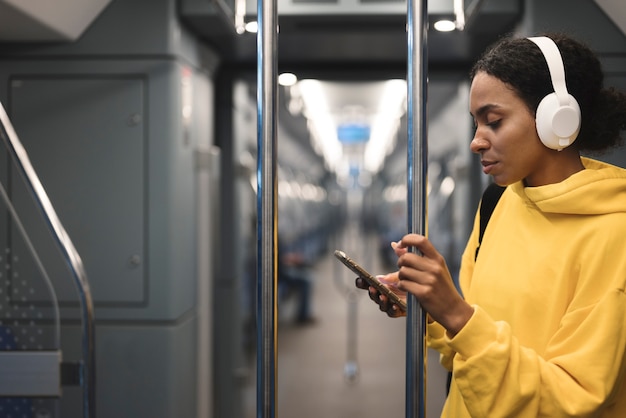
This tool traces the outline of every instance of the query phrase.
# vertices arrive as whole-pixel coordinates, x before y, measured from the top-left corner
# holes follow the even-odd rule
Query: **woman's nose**
[[[480,154],[478,153],[480,153],[489,147],[489,142],[481,135],[480,134],[478,129],[475,133],[473,138],[470,144],[470,150],[474,153]]]

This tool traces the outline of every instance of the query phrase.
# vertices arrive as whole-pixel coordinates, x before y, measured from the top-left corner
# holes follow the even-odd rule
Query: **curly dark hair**
[[[580,151],[601,152],[621,144],[624,139],[620,136],[626,128],[626,94],[613,88],[603,88],[604,77],[599,59],[588,46],[563,34],[552,33],[542,35],[552,38],[560,50],[564,65],[568,92],[576,98],[580,106],[582,119],[580,132],[574,144]],[[549,70],[545,59],[540,49],[532,42],[525,38],[513,38],[508,36],[503,38],[487,50],[474,65],[470,73],[471,80],[478,72],[484,72],[499,79],[512,88],[534,115],[542,98],[553,91]]]

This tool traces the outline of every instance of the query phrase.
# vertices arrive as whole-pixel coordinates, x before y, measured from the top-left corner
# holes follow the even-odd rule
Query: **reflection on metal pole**
[[[258,239],[257,260],[257,418],[272,418],[276,416],[277,337],[277,177],[276,156],[277,134],[276,130],[277,98],[277,13],[276,0],[259,0],[257,13],[258,19],[257,54],[257,127],[258,149],[257,172],[257,233]]]
[[[407,6],[408,56],[408,69],[407,73],[408,89],[408,151],[407,172],[408,230],[412,233],[425,234],[427,222],[427,115],[426,109],[427,79],[427,30],[428,26],[427,15],[427,0],[408,0]],[[406,418],[425,418],[426,353],[425,341],[426,323],[426,316],[414,296],[410,295],[408,302],[406,350]]]
[[[347,357],[344,369],[344,377],[347,383],[354,384],[358,379],[359,375],[358,354],[357,350],[358,346],[358,302],[357,298],[358,294],[357,290],[351,288],[346,294],[348,304],[347,339]]]

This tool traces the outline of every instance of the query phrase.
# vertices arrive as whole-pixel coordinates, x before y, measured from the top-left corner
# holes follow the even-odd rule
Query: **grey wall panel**
[[[13,123],[48,194],[72,240],[79,250],[89,276],[95,302],[144,302],[146,285],[143,262],[145,258],[145,193],[144,189],[145,143],[144,127],[141,121],[143,113],[144,81],[140,78],[115,78],[80,76],[55,77],[37,76],[33,78],[15,77],[11,84],[11,114]],[[67,277],[65,267],[54,248],[42,246],[40,254],[52,278]],[[76,297],[71,280],[54,280],[60,302],[76,301]],[[31,238],[36,243],[46,242],[47,229],[32,227]],[[15,208],[21,213],[28,213],[30,200],[26,198]]]
[[[198,241],[201,235],[212,251],[215,237],[206,237],[207,231],[199,231],[197,207],[199,191],[198,171],[215,170],[212,159],[202,163],[197,150],[208,150],[212,141],[211,100],[212,84],[204,72],[174,60],[102,61],[18,61],[0,68],[0,76],[11,80],[9,97],[16,127],[28,148],[32,160],[67,230],[84,260],[96,302],[97,344],[98,414],[102,417],[195,417],[199,394],[211,391],[210,358],[198,352],[198,335],[202,335],[205,350],[213,336],[208,332],[211,310],[198,310],[198,290],[210,291],[212,268],[206,266],[203,277],[198,277]],[[63,305],[62,343],[64,360],[80,361],[80,336],[72,318],[77,318],[77,308]],[[80,417],[80,391],[64,387],[61,417]],[[70,281],[56,288],[69,301],[75,300]],[[129,253],[140,255],[138,264],[127,265]],[[192,103],[192,121],[185,120],[185,107]],[[204,402],[201,406],[205,412],[213,406]],[[32,208],[24,213],[34,216]]]
[[[183,121],[183,73],[196,70],[181,62],[170,60],[102,61],[53,61],[22,61],[0,66],[0,75],[10,87],[10,101],[17,132],[32,149],[34,164],[54,204],[60,206],[61,221],[73,224],[67,228],[86,264],[88,277],[93,287],[97,319],[136,320],[173,320],[194,308],[196,297],[196,157],[195,151],[199,144],[197,126]],[[62,305],[63,317],[75,317],[78,311],[74,307]],[[59,291],[70,296],[71,285],[66,283]],[[194,95],[202,91],[192,85],[190,90]],[[115,264],[100,268],[108,260]],[[200,70],[197,77],[207,77]]]
[[[98,350],[108,354],[102,357],[99,366],[100,379],[99,394],[101,400],[98,412],[99,417],[122,418],[148,417],[153,418],[194,417],[196,406],[195,380],[196,372],[196,317],[191,317],[176,325],[168,326],[99,326]]]
[[[209,154],[213,140],[213,87],[211,76],[219,61],[211,49],[196,41],[178,21],[176,0],[116,0],[103,13],[76,43],[0,45],[0,99],[7,108],[59,215],[85,263],[96,306],[97,410],[99,418],[196,418],[211,416],[213,399],[198,400],[214,387],[211,374],[212,312],[210,308],[215,258],[206,259],[207,252],[215,250],[217,219],[198,212],[218,203],[213,186],[218,180],[218,158],[200,158]],[[56,288],[62,298],[61,341],[64,361],[80,361],[82,337],[78,326],[79,312],[72,283],[66,278]],[[76,418],[82,416],[81,388],[64,387],[59,417]],[[35,235],[46,257],[54,258],[43,227]],[[55,275],[64,275],[62,261],[51,262]],[[26,194],[13,190],[22,206],[27,206]],[[30,219],[37,218],[32,207],[23,212]],[[2,228],[0,239],[3,247],[8,232]],[[35,290],[41,301],[45,298],[43,287]],[[6,181],[7,170],[0,171],[0,177]],[[20,244],[11,236],[12,249]]]
[[[195,148],[194,137],[185,135],[186,126],[182,119],[183,105],[182,74],[186,67],[178,63],[164,63],[150,69],[149,116],[148,127],[150,136],[148,174],[148,207],[150,213],[148,219],[149,240],[150,278],[149,308],[155,309],[154,313],[169,318],[177,318],[187,310],[194,308],[196,300],[196,257],[195,174]],[[128,315],[128,312],[117,311],[122,315]]]
[[[134,324],[116,323],[99,324],[97,331],[97,418],[196,418],[196,399],[195,382],[198,371],[196,360],[196,338],[197,316],[189,315],[175,323],[138,323]],[[82,418],[80,387],[63,387],[60,418]],[[80,359],[80,329],[76,326],[66,326],[64,332],[63,361]]]

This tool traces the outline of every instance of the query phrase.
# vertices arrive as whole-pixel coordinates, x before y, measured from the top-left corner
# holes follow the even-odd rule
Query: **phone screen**
[[[361,266],[345,254],[345,252],[339,250],[335,250],[334,255],[340,261],[353,272],[368,282],[372,286],[377,289],[380,293],[385,295],[388,299],[398,306],[402,311],[406,311],[407,308],[406,301],[402,299]]]

